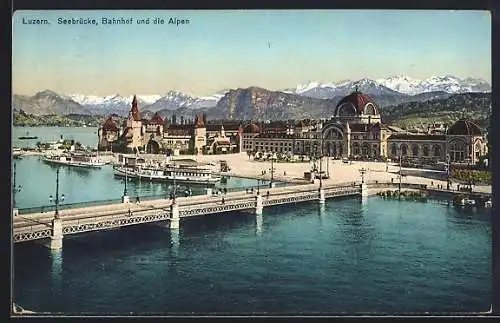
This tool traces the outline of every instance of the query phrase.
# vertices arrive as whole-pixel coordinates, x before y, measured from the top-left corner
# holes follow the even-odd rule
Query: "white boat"
[[[48,163],[53,164],[71,166],[89,168],[99,168],[107,164],[106,162],[99,160],[98,157],[86,154],[70,153],[72,154],[52,155],[47,155],[42,157],[42,160]]]
[[[22,159],[22,156],[23,154],[21,150],[17,148],[14,148],[12,152],[12,155],[14,159]]]
[[[126,177],[133,179],[162,182],[171,182],[175,180],[179,183],[189,183],[196,184],[213,185],[221,180],[220,174],[214,171],[214,166],[197,164],[195,161],[187,162],[181,160],[164,162],[154,162],[146,163],[144,159],[137,157],[129,157],[119,158],[120,163],[113,166],[114,174],[117,177]]]
[[[470,206],[468,207],[474,206],[476,205],[476,201],[472,199],[466,198],[462,198],[456,202],[457,205],[462,206]]]
[[[492,206],[492,202],[493,201],[489,200],[485,202],[484,207],[487,208],[491,208]]]

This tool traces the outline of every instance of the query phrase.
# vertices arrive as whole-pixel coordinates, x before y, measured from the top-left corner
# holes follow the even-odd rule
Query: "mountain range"
[[[170,116],[174,113],[190,118],[201,112],[205,112],[209,118],[246,119],[278,119],[312,117],[329,117],[333,112],[333,108],[341,98],[356,89],[371,96],[381,108],[408,102],[420,102],[436,99],[446,99],[453,94],[477,92],[491,92],[491,86],[483,80],[470,78],[462,79],[449,75],[441,77],[435,76],[425,80],[418,80],[405,76],[395,76],[384,79],[371,80],[366,78],[354,81],[344,81],[332,83],[309,82],[292,89],[287,89],[280,91],[272,91],[256,87],[224,90],[208,97],[195,97],[180,92],[170,91],[163,95],[137,95],[141,112],[146,119],[156,112],[163,116]],[[115,95],[102,97],[77,94],[58,94],[48,89],[32,96],[14,95],[12,105],[14,113],[21,112],[36,115],[65,115],[69,114],[108,115],[114,114],[124,116],[128,114],[132,98]]]

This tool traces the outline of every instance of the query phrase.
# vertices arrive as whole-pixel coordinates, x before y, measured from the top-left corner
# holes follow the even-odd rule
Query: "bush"
[[[477,184],[481,183],[486,184],[491,184],[492,181],[491,172],[487,171],[477,170],[470,170],[459,169],[455,170],[451,170],[451,177],[457,180],[462,181],[467,183],[470,180],[473,184]]]

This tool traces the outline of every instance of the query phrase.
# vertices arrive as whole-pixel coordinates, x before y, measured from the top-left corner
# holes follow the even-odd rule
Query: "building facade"
[[[334,115],[331,119],[315,121],[307,120],[300,121],[294,125],[289,124],[281,127],[281,131],[271,131],[267,129],[277,129],[274,125],[250,123],[244,127],[242,136],[243,140],[242,146],[244,151],[267,153],[271,152],[294,155],[316,156],[320,155],[340,158],[394,160],[401,159],[423,163],[445,162],[474,164],[487,153],[487,147],[486,138],[483,132],[476,124],[469,120],[461,119],[448,128],[430,130],[426,133],[413,133],[394,127],[383,124],[381,120],[380,110],[378,106],[369,96],[362,93],[356,90],[338,102],[334,110]]]
[[[206,115],[197,115],[193,122],[184,122],[183,117],[179,125],[174,115],[171,120],[164,119],[156,112],[150,120],[141,119],[137,100],[134,95],[128,117],[119,128],[110,115],[98,130],[98,149],[125,152],[167,153],[174,154],[202,154],[231,153],[240,152],[242,145],[242,127],[238,124],[229,123],[225,125],[207,124]]]

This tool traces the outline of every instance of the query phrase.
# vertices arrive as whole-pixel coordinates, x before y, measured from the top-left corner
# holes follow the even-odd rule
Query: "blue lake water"
[[[65,236],[63,252],[53,253],[36,243],[21,243],[14,246],[14,266],[13,291],[16,302],[27,309],[47,312],[113,314],[164,314],[193,313],[246,314],[257,313],[278,314],[434,312],[475,312],[488,310],[491,302],[491,210],[463,210],[432,202],[423,203],[385,200],[374,197],[361,204],[359,199],[328,200],[324,208],[313,202],[265,209],[262,216],[239,212],[183,220],[178,232],[152,225],[139,225],[111,231]],[[65,203],[120,199],[124,185],[122,180],[114,178],[110,166],[95,171],[61,167],[60,178],[60,192],[66,195]],[[55,193],[55,169],[34,156],[16,160],[16,182],[24,187],[15,197],[19,208],[48,206],[48,196]],[[169,185],[128,182],[130,196],[165,196]],[[60,128],[35,128],[30,133],[44,134],[46,140],[57,140]],[[229,188],[255,186],[254,180],[231,178],[224,186]],[[90,145],[92,128],[71,128],[85,130],[75,140]],[[21,128],[20,135],[26,134],[25,128]]]
[[[25,148],[28,147],[35,147],[37,142],[46,142],[59,140],[61,135],[62,135],[64,139],[74,140],[81,143],[82,145],[96,148],[98,142],[97,127],[13,127],[12,138],[12,143],[13,147]],[[18,138],[22,136],[37,136],[37,139],[31,139],[23,140]]]
[[[464,312],[488,310],[492,295],[491,280],[491,215],[485,211],[462,210],[438,204],[383,200],[375,197],[362,204],[359,199],[329,200],[323,210],[314,202],[284,207],[267,208],[261,217],[242,212],[183,220],[178,234],[157,226],[141,225],[119,230],[66,237],[62,253],[54,253],[35,243],[18,244],[14,247],[15,262],[14,295],[18,303],[31,310],[69,313],[162,314],[210,313],[227,314],[231,313],[306,314],[354,312],[388,313],[403,312]]]

